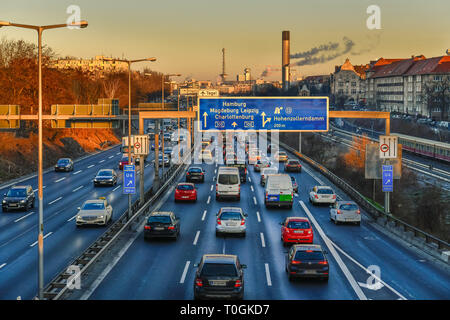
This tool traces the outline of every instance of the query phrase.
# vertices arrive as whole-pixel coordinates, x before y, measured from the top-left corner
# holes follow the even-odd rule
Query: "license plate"
[[[189,196],[182,196],[183,199],[185,199],[189,198]]]
[[[294,230],[294,233],[301,234],[303,234],[303,231],[301,230]]]
[[[15,207],[19,204],[11,204],[8,206]]]
[[[317,272],[314,270],[304,270],[304,274],[314,274]]]
[[[224,286],[226,285],[226,281],[210,281],[210,284],[213,286]]]
[[[160,231],[164,230],[164,228],[162,227],[155,227],[155,230]]]

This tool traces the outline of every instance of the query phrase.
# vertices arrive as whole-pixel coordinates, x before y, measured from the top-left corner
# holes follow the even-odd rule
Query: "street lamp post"
[[[133,60],[122,59],[118,59],[103,57],[102,59],[107,61],[122,62],[127,63],[128,67],[128,71],[129,79],[128,83],[129,87],[128,94],[128,98],[129,102],[128,107],[128,164],[131,164],[131,64],[140,62],[149,61],[156,61],[156,57],[149,58]],[[144,195],[144,159],[141,154],[140,158],[140,200],[141,204],[143,203]],[[131,194],[128,194],[128,204],[127,221],[131,216],[131,206],[132,198]]]
[[[0,28],[8,26],[36,30],[38,34],[38,105],[39,103],[38,112],[38,190],[39,212],[38,237],[38,298],[43,299],[44,274],[43,239],[43,232],[44,228],[43,217],[43,141],[42,118],[42,41],[42,34],[44,30],[68,27],[74,27],[85,28],[89,25],[86,20],[81,21],[69,24],[61,24],[41,26],[29,25],[0,21]]]

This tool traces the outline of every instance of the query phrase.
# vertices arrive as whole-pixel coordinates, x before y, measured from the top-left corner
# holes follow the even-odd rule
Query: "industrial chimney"
[[[283,91],[287,91],[289,88],[290,64],[290,31],[282,31],[282,85]]]
[[[227,75],[225,71],[225,48],[223,48],[222,51],[223,58],[222,65],[222,74],[220,74],[220,75],[222,79],[222,83],[224,83],[226,80]]]

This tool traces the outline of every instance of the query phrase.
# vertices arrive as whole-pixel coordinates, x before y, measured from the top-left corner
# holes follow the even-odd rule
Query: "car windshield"
[[[358,210],[358,206],[355,204],[342,204],[341,206],[340,204],[340,209],[343,210]]]
[[[190,171],[188,172],[195,173],[200,173],[203,171],[199,168],[192,168],[188,170]]]
[[[281,156],[286,156],[286,153],[284,152],[279,152],[278,155]]]
[[[171,220],[169,216],[152,216],[148,218],[148,223],[161,223],[170,224],[171,222]]]
[[[288,164],[293,165],[297,165],[300,163],[296,160],[292,160],[288,162]]]
[[[194,186],[190,185],[178,185],[177,189],[180,190],[194,190]]]
[[[241,214],[240,212],[226,211],[221,213],[220,218],[222,220],[241,220],[242,218]]]
[[[112,172],[110,171],[100,171],[98,174],[98,176],[112,176]]]
[[[324,259],[324,257],[321,251],[318,251],[309,250],[305,251],[298,251],[296,252],[294,260],[299,261],[323,261]]]
[[[96,203],[85,203],[82,208],[82,210],[101,210],[105,209],[104,203],[102,202],[98,202],[100,203],[94,202]]]
[[[120,160],[123,162],[128,162],[128,157],[124,157]]]
[[[308,229],[310,228],[310,224],[306,221],[289,221],[287,227],[291,229]]]
[[[26,189],[10,189],[7,194],[7,197],[26,197]]]
[[[56,162],[60,165],[64,165],[69,163],[69,160],[67,159],[61,159]]]
[[[330,189],[318,189],[317,192],[317,194],[333,194],[333,191]]]
[[[239,182],[238,176],[235,174],[220,174],[219,177],[218,182],[219,184],[228,185],[238,184]]]
[[[216,276],[233,277],[237,276],[237,272],[236,267],[232,264],[210,263],[204,263],[201,272],[201,276]]]

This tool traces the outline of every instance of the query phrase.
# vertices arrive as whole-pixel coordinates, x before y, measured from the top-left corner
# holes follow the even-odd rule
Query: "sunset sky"
[[[135,59],[156,56],[157,62],[134,65],[134,69],[142,69],[145,65],[163,73],[181,73],[183,77],[216,81],[221,71],[222,62],[221,49],[227,48],[226,70],[231,80],[246,67],[251,68],[252,78],[258,78],[267,65],[278,67],[281,63],[281,32],[288,29],[291,34],[291,54],[307,51],[324,44],[339,43],[342,50],[344,36],[355,44],[350,51],[324,63],[294,67],[301,76],[332,73],[335,65],[342,64],[347,56],[355,64],[367,63],[380,57],[391,58],[403,58],[421,54],[427,57],[444,55],[446,49],[450,47],[450,0],[419,1],[415,0],[316,0],[312,1],[294,0],[222,0],[193,0],[189,1],[173,0],[129,0],[125,1],[107,0],[0,0],[0,20],[39,25],[65,23],[69,15],[66,11],[70,5],[78,5],[81,10],[81,18],[89,21],[89,28],[81,30],[49,30],[44,33],[44,44],[51,46],[61,57],[67,55],[86,58],[102,55]],[[33,31],[9,27],[0,29],[0,38],[22,39],[36,43],[37,37]],[[367,7],[374,4],[381,8],[381,30],[370,30],[366,27]],[[280,72],[275,72],[266,79],[273,80],[282,78]],[[291,59],[291,66],[298,60]]]

